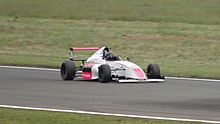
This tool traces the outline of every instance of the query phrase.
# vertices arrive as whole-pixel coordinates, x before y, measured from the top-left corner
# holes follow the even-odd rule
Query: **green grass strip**
[[[134,118],[123,117],[105,116],[97,115],[79,114],[71,113],[55,112],[41,111],[31,110],[13,109],[5,108],[0,108],[0,123],[3,124],[201,124],[203,123],[191,122],[169,121],[163,120],[158,120],[144,119]]]
[[[220,1],[218,0],[164,0],[115,0],[82,0],[31,0],[0,0],[0,15],[5,16],[29,17],[44,18],[53,18],[64,19],[83,20],[81,19],[90,20],[103,20],[126,21],[140,21],[163,22],[176,22],[198,24],[220,24],[220,7],[219,9]]]

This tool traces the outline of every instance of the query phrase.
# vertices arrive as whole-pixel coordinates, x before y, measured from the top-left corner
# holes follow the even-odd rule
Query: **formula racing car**
[[[111,81],[124,82],[162,82],[165,80],[164,76],[160,76],[160,69],[158,65],[159,64],[149,64],[146,70],[145,70],[141,68],[137,65],[133,63],[128,60],[123,61],[120,57],[116,56],[112,53],[110,48],[106,47],[73,47],[75,48],[70,48],[70,60],[68,60],[64,61],[61,65],[60,71],[61,77],[64,80],[72,80],[75,78],[81,78],[87,80],[97,80],[102,83],[107,83]],[[91,56],[87,59],[75,59],[74,56],[74,52],[78,50],[96,50],[96,52]],[[81,62],[83,63],[78,66],[75,65],[77,60],[78,61],[83,61]]]

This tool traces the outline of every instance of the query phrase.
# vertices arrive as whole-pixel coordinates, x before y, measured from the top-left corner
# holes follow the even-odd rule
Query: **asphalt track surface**
[[[178,118],[197,119],[205,120],[220,121],[220,82],[178,80],[172,79],[173,80],[168,79],[163,83],[122,83],[112,82],[104,84],[94,81],[83,81],[79,80],[69,81],[65,81],[61,80],[59,72],[53,71],[29,70],[0,68],[0,105],[9,105],[35,107],[48,108],[74,110],[110,113],[155,116]]]

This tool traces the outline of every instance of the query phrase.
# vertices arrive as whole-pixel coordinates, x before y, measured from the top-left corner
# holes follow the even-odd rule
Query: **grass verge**
[[[67,20],[47,19],[25,18],[0,17],[0,64],[5,65],[18,65],[48,67],[54,67],[58,68],[63,60],[68,59],[69,47],[88,46],[107,46],[113,48],[113,52],[123,58],[130,57],[132,61],[144,68],[150,63],[158,63],[161,68],[162,74],[168,75],[192,77],[197,77],[220,78],[220,41],[220,25],[206,25],[178,23],[158,22],[136,22],[113,21],[102,20],[98,21],[88,20]],[[77,52],[75,57],[85,58],[89,56],[92,52]]]
[[[93,1],[87,0],[36,0],[32,1],[28,0],[2,0],[0,3],[0,15],[5,16],[9,16],[45,18],[50,18],[82,20],[84,19],[89,20],[104,20],[127,21],[142,21],[165,22],[180,22],[198,24],[220,24],[220,7],[219,9],[220,1],[218,0],[170,0],[165,1],[161,0],[113,0],[91,0]]]
[[[80,114],[70,113],[56,112],[40,111],[30,110],[14,109],[4,108],[0,108],[0,123],[3,124],[52,124],[102,124],[100,123],[109,124],[201,124],[203,123],[189,122],[170,121],[162,120],[154,120],[144,119],[134,118],[122,117],[106,116],[96,115]]]

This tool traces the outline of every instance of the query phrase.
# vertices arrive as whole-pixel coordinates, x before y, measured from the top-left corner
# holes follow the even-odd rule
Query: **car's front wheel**
[[[109,83],[107,82],[111,81],[111,69],[109,65],[105,64],[104,64],[100,66],[98,72],[98,80],[102,83]]]
[[[159,64],[149,64],[147,68],[147,75],[149,79],[159,79],[161,77],[160,74],[160,69],[158,65]]]

